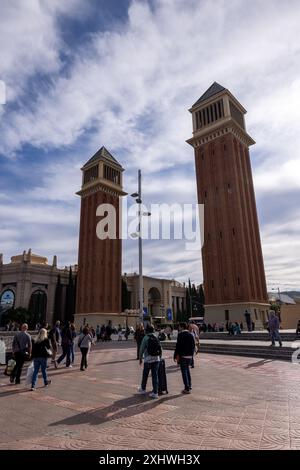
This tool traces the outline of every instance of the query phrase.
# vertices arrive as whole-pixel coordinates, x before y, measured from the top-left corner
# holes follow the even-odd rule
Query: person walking
[[[136,340],[137,350],[137,360],[139,360],[139,353],[141,344],[145,335],[145,332],[143,324],[142,323],[137,325],[136,330],[134,336],[135,342]]]
[[[98,341],[99,343],[101,336],[101,330],[99,325],[97,325],[96,330],[97,343]]]
[[[149,397],[154,399],[158,398],[158,374],[159,364],[162,354],[162,349],[159,341],[154,333],[154,327],[151,325],[147,325],[146,334],[143,339],[140,348],[139,353],[139,357],[140,365],[142,365],[144,358],[144,365],[141,385],[138,389],[138,394],[146,394],[146,387],[149,374],[151,369],[153,391],[149,395]]]
[[[32,356],[34,364],[34,369],[32,379],[31,389],[33,392],[36,388],[36,384],[38,376],[39,371],[40,367],[44,381],[45,387],[50,385],[51,381],[47,376],[47,358],[51,356],[51,347],[50,342],[48,338],[47,330],[45,328],[41,328],[36,338],[37,339],[32,340]]]
[[[84,327],[83,330],[78,339],[78,345],[80,349],[81,353],[81,361],[80,370],[83,371],[87,369],[88,365],[87,361],[89,350],[90,352],[91,344],[93,343],[93,339],[89,329],[90,328]]]
[[[76,332],[75,325],[72,323],[70,326],[70,327],[72,334],[72,341],[70,354],[71,364],[73,364],[75,359],[75,339],[77,335]]]
[[[62,340],[62,353],[58,360],[54,362],[55,368],[59,367],[58,366],[63,360],[66,356],[66,365],[67,369],[72,367],[71,362],[71,357],[70,359],[71,354],[72,338],[72,331],[70,326],[70,322],[67,322],[67,323],[63,329],[61,334]]]
[[[174,354],[174,360],[180,365],[184,387],[181,393],[189,394],[192,388],[191,378],[190,371],[190,367],[192,364],[195,347],[194,336],[188,331],[186,323],[180,323],[179,328],[180,330],[178,334],[177,341]]]
[[[32,347],[31,341],[31,337],[28,332],[28,326],[25,322],[21,327],[21,331],[17,333],[14,337],[12,345],[12,350],[16,364],[10,376],[10,383],[20,384],[20,379],[22,371],[23,366],[25,361],[26,360],[30,359]]]
[[[279,346],[282,347],[282,341],[279,332],[279,319],[276,315],[274,310],[270,310],[269,315],[269,321],[268,325],[272,343],[271,344],[270,346],[274,346],[276,345],[275,341],[277,340],[279,342]]]
[[[56,357],[58,349],[58,347],[61,343],[61,342],[60,321],[56,321],[55,325],[53,327],[50,331],[48,336],[48,340],[49,338],[51,344],[51,348],[53,353],[51,362],[55,362]]]

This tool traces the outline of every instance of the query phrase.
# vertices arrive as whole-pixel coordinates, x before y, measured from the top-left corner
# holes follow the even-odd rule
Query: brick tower
[[[193,121],[193,137],[186,141],[194,147],[198,198],[199,204],[204,204],[204,243],[202,249],[202,259],[205,294],[205,315],[207,322],[245,321],[245,310],[249,312],[253,321],[259,326],[266,320],[269,308],[254,190],[249,152],[249,146],[255,143],[246,131],[244,115],[247,111],[228,90],[214,82],[211,86],[190,109]]]
[[[83,177],[81,190],[77,194],[81,196],[81,208],[80,223],[77,292],[76,309],[76,324],[82,324],[84,320],[91,325],[103,324],[110,320],[118,322],[115,316],[121,313],[121,276],[122,242],[119,236],[119,226],[120,196],[125,195],[122,189],[122,176],[123,168],[109,152],[103,146],[82,168]],[[116,238],[99,239],[96,232],[97,225],[101,219],[96,213],[97,209],[102,204],[112,204],[116,210]]]

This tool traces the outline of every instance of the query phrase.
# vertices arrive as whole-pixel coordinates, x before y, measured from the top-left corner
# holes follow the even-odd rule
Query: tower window
[[[201,159],[204,160],[204,153],[201,153]]]
[[[219,233],[220,235],[221,240],[222,238],[222,231],[220,231]]]
[[[225,288],[227,284],[226,282],[226,279],[224,279],[224,284]]]
[[[120,172],[111,167],[107,165],[104,165],[104,178],[113,182],[117,184],[120,184]]]
[[[232,230],[233,236],[235,236],[235,229],[233,227]]]
[[[99,166],[97,165],[94,166],[88,169],[84,172],[84,184],[88,183],[98,178],[98,172]]]
[[[214,288],[214,281],[212,279],[211,283],[211,287]]]
[[[212,239],[211,238],[210,233],[208,233],[207,236],[208,240]]]
[[[207,198],[207,191],[205,189],[204,193],[204,197]]]
[[[239,125],[241,127],[244,129],[244,124],[243,115],[239,109],[230,101],[229,102],[231,115],[233,118]]]
[[[237,281],[238,285],[240,285],[240,278],[238,276]]]

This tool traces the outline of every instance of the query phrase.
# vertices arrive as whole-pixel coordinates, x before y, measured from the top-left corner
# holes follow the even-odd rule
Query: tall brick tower
[[[199,204],[204,204],[204,243],[202,249],[202,258],[205,294],[206,311],[205,315],[208,322],[245,321],[245,310],[249,312],[253,321],[258,325],[267,320],[268,306],[269,308],[260,237],[249,152],[249,146],[256,143],[246,132],[244,115],[247,111],[228,90],[214,82],[190,109],[193,121],[193,137],[186,141],[194,147],[198,198]]]
[[[81,196],[81,208],[80,223],[78,269],[76,311],[76,324],[82,324],[84,320],[91,325],[103,324],[110,320],[119,322],[116,317],[121,311],[121,268],[122,242],[119,236],[120,227],[119,226],[120,196],[125,195],[122,189],[122,175],[123,169],[116,159],[110,154],[106,148],[102,147],[82,168],[82,188],[77,194]],[[99,239],[96,230],[97,225],[101,219],[96,213],[97,209],[102,204],[112,204],[116,210],[116,238]]]

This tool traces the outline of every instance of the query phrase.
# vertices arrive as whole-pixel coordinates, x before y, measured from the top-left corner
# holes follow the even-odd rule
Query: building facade
[[[33,254],[29,248],[28,252],[18,255],[12,257],[10,263],[3,263],[3,256],[0,254],[0,318],[8,309],[21,307],[30,311],[39,323],[46,321],[50,324],[59,319],[64,321],[65,317],[67,290],[69,282],[70,272],[70,267],[66,267],[62,269],[57,267],[57,257],[53,256],[53,261],[50,266],[46,257]],[[60,285],[59,305],[55,304],[58,281]],[[72,266],[72,277],[76,275],[77,266]],[[60,317],[55,317],[55,307]]]
[[[122,175],[123,169],[117,161],[103,146],[82,168],[82,189],[77,193],[81,198],[80,230],[79,237],[78,272],[76,310],[76,316],[75,320],[77,324],[88,323],[92,325],[101,324],[107,319],[115,323],[116,318],[121,312],[121,276],[122,242],[120,235],[120,197],[126,194],[122,188]],[[113,232],[108,231],[107,236],[103,236],[103,232],[100,227],[107,214],[111,215],[110,226]],[[115,217],[110,212],[109,206],[115,210]],[[111,224],[115,223],[113,228]]]
[[[194,147],[198,199],[199,204],[204,204],[204,241],[202,249],[202,259],[205,295],[205,322],[245,321],[244,314],[246,310],[250,313],[253,321],[259,326],[266,321],[269,307],[259,229],[249,151],[249,146],[255,143],[246,131],[244,115],[247,111],[228,90],[214,82],[212,86],[207,90],[191,108],[193,124],[193,136],[187,142]]]
[[[184,285],[175,280],[161,279],[147,276],[143,276],[143,301],[144,311],[151,319],[157,323],[169,323],[176,322],[178,313],[186,311],[186,289]],[[128,290],[130,294],[130,309],[137,310],[139,303],[139,278],[138,274],[134,273],[132,274],[124,274],[123,279],[126,282]]]

